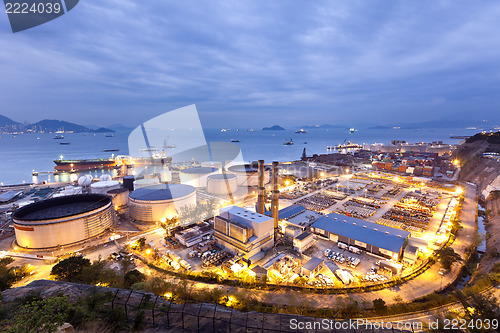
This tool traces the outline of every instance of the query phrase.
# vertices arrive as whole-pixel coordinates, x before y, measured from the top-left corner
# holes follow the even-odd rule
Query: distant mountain
[[[104,128],[102,127],[100,128],[99,128],[95,130],[94,131],[94,132],[101,133],[105,133],[116,132],[113,130],[108,128]]]
[[[282,127],[277,125],[274,125],[270,127],[265,127],[261,129],[264,131],[277,131],[286,130]]]
[[[320,129],[338,128],[346,128],[349,126],[341,125],[323,124],[321,125],[308,125],[300,127],[302,128],[307,129],[322,128]]]
[[[96,130],[90,129],[84,126],[73,123],[68,122],[59,120],[46,119],[36,123],[28,125],[27,127],[45,131],[46,132],[55,132],[61,130],[65,131],[82,132],[114,132],[113,130],[104,128],[100,128]]]
[[[1,115],[0,116],[0,127],[11,125],[19,125],[21,124],[5,116]]]

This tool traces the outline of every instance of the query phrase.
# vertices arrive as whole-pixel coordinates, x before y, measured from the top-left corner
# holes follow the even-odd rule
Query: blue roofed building
[[[343,215],[334,213],[331,213],[320,218],[310,226],[312,232],[336,243],[343,243],[349,246],[356,247],[364,251],[399,261],[403,258],[403,252],[408,240],[410,233],[406,231]]]

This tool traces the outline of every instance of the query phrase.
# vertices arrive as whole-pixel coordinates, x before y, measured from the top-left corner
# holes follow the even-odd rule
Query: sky
[[[317,124],[387,124],[456,119],[475,121],[484,119],[495,125],[500,124],[500,2],[485,0],[480,3],[469,1],[388,1],[384,0],[344,1],[263,0],[195,1],[82,0],[73,10],[57,19],[29,30],[12,34],[6,14],[0,12],[0,113],[15,120],[33,122],[43,119],[61,119],[78,123],[105,126],[116,123],[135,126],[167,111],[195,103],[203,125],[207,127],[260,127],[278,124],[287,127]]]

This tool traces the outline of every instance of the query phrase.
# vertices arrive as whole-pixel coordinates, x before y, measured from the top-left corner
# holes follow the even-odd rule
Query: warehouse
[[[13,219],[17,244],[22,247],[35,249],[50,248],[72,244],[91,238],[103,233],[114,224],[115,216],[112,205],[112,201],[109,196],[101,194],[82,194],[55,198],[37,202],[23,207],[14,212]]]
[[[175,239],[179,240],[179,243],[186,247],[190,247],[200,243],[205,240],[209,240],[214,232],[213,227],[206,222],[204,222],[201,224],[193,227],[179,232],[175,234]]]
[[[129,193],[129,213],[131,218],[137,221],[148,223],[154,223],[177,217],[180,211],[187,207],[196,206],[196,189],[192,186],[181,184],[162,184],[141,188]]]
[[[320,218],[311,227],[311,231],[328,239],[336,243],[341,243],[381,256],[399,261],[402,259],[404,247],[406,246],[410,233],[406,231],[390,227],[335,213],[331,213]]]
[[[194,167],[192,168],[188,168],[180,171],[180,179],[182,184],[190,185],[198,188],[207,186],[207,179],[210,175],[219,174],[219,169],[212,167]]]

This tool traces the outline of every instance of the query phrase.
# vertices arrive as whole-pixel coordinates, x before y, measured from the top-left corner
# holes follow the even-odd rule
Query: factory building
[[[207,177],[207,191],[212,194],[219,195],[232,195],[236,192],[237,188],[237,177],[233,174],[228,174],[225,173],[221,174],[212,174]]]
[[[217,244],[235,255],[239,255],[248,260],[249,264],[258,260],[263,257],[264,251],[271,249],[274,245],[274,223],[273,218],[235,206],[233,206],[221,211],[219,215],[215,217],[214,221],[215,237]]]
[[[115,217],[111,197],[101,194],[80,194],[55,198],[37,202],[23,207],[14,212],[13,219],[17,244],[22,247],[34,249],[51,248],[77,243],[101,234],[114,225]]]
[[[310,278],[313,277],[319,273],[322,269],[324,265],[324,261],[319,258],[315,257],[311,259],[308,262],[302,266],[302,275],[306,276]]]
[[[302,253],[314,244],[314,238],[312,233],[306,231],[293,238],[293,249],[299,253]]]
[[[196,205],[196,189],[192,186],[181,184],[161,184],[137,189],[129,193],[129,213],[131,218],[138,221],[148,223],[160,222],[165,219],[176,217],[183,208]]]
[[[205,240],[209,240],[214,232],[212,226],[205,222],[203,224],[197,225],[193,227],[179,232],[175,234],[175,239],[179,240],[179,243],[186,247],[190,247],[200,243]]]
[[[180,175],[180,179],[181,183],[192,186],[196,188],[205,187],[207,186],[207,180],[210,175],[219,174],[219,169],[212,167],[192,167],[194,168],[189,168],[181,170]]]
[[[351,246],[362,250],[371,253],[399,261],[403,258],[403,251],[409,237],[410,233],[406,231],[374,223],[351,217],[334,213],[332,213],[319,218],[311,227],[311,231],[336,243],[340,246]]]

